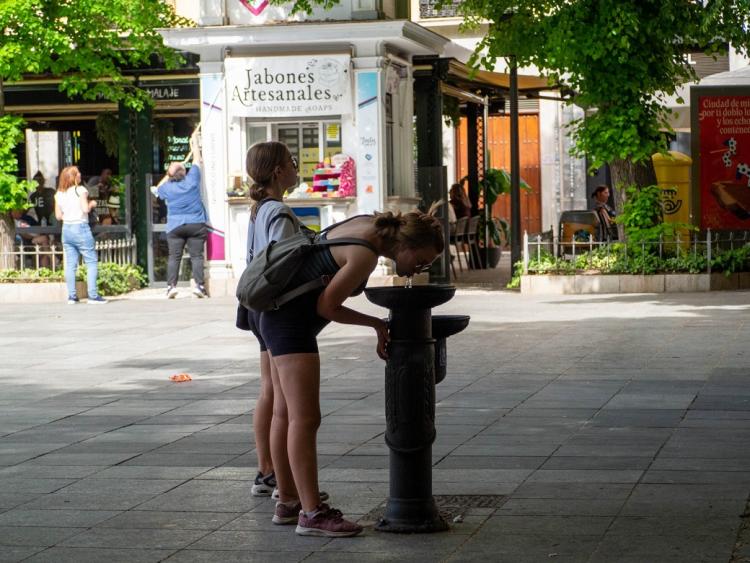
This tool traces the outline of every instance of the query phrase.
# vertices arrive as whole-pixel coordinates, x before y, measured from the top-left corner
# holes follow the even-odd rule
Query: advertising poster
[[[750,230],[750,96],[699,96],[698,101],[700,176],[701,228],[716,230]]]
[[[325,55],[261,57],[230,57],[224,61],[230,112],[233,116],[256,117],[286,117],[344,115],[351,113],[350,66],[350,56],[341,54],[327,54]]]
[[[380,132],[378,110],[378,93],[379,83],[377,71],[363,71],[357,73],[357,109],[358,131],[357,164],[357,191],[359,202],[359,209],[361,213],[368,213],[381,209],[380,168],[379,156],[380,144]]]

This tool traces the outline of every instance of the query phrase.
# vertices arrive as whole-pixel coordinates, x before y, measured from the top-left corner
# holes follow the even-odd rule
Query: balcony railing
[[[460,17],[461,15],[458,10],[461,0],[447,0],[443,3],[443,7],[439,9],[436,8],[438,2],[435,0],[419,0],[419,13],[420,19],[446,18],[451,17]]]

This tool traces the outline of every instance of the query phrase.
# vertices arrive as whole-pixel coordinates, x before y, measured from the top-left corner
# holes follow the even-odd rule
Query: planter
[[[43,283],[0,283],[0,303],[6,304],[21,303],[65,303],[68,297],[66,284],[59,282]],[[78,297],[82,299],[87,297],[87,290],[86,283],[78,281],[76,285]]]
[[[740,273],[727,276],[721,273],[711,274],[675,274],[629,275],[580,274],[572,275],[521,275],[521,293],[538,295],[549,294],[557,294],[648,293],[702,292],[706,291],[750,289],[750,273]]]

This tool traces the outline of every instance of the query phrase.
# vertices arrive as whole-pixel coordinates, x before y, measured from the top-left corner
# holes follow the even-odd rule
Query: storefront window
[[[297,122],[279,122],[269,124],[247,123],[246,127],[247,143],[248,148],[255,143],[268,140],[274,140],[285,143],[299,163],[299,183],[305,183],[312,187],[315,171],[321,162],[329,162],[333,155],[341,153],[342,149],[341,121]]]

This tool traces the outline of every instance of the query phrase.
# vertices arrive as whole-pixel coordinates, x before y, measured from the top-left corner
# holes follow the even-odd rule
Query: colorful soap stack
[[[341,170],[326,163],[319,163],[314,172],[313,179],[313,190],[314,194],[324,197],[337,197],[339,188],[340,180]]]

